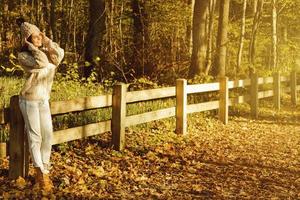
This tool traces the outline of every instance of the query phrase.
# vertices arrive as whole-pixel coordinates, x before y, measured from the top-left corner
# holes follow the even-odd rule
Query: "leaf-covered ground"
[[[273,109],[270,101],[263,101],[259,119],[253,121],[249,114],[249,109],[247,105],[242,105],[231,109],[229,124],[225,126],[213,116],[198,114],[188,115],[188,136],[179,136],[174,133],[174,119],[164,120],[126,129],[126,149],[121,154],[109,148],[110,134],[104,134],[87,139],[70,142],[66,145],[54,146],[52,157],[52,177],[55,187],[54,194],[45,194],[32,190],[33,178],[31,169],[29,178],[23,180],[9,181],[7,177],[8,161],[3,159],[0,166],[0,196],[7,199],[13,198],[18,199],[80,199],[300,199],[300,107],[291,106],[287,97],[285,96],[282,110],[278,112]]]

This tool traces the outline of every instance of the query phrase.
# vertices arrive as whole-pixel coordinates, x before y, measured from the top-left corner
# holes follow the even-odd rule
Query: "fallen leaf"
[[[16,184],[17,188],[22,189],[24,189],[26,187],[26,183],[25,179],[20,176],[19,176],[16,181]]]

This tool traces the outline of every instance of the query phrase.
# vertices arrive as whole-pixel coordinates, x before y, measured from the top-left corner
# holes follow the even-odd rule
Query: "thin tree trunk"
[[[103,37],[105,30],[105,0],[89,0],[89,12],[90,16],[89,23],[89,27],[87,39],[86,43],[85,56],[85,60],[89,61],[92,65],[84,68],[84,77],[87,78],[91,75],[91,73],[95,66],[94,59],[99,56],[100,58],[100,47],[99,49],[100,42]]]
[[[171,47],[170,51],[171,59],[171,63],[176,63],[177,59],[178,45],[179,41],[178,43],[179,34],[178,31],[178,27],[174,27],[174,31],[171,40]]]
[[[227,36],[228,30],[229,12],[230,0],[221,0],[220,2],[219,21],[218,28],[217,47],[217,51],[216,64],[214,74],[216,76],[222,77],[225,76],[226,64],[226,55],[228,39]]]
[[[143,44],[142,45],[143,38],[142,40],[143,36],[142,27],[143,29],[142,20],[142,16],[140,16],[140,5],[139,0],[132,0],[131,7],[132,5],[133,19],[133,41],[134,45],[132,59],[133,65],[136,75],[140,76],[140,75],[144,74],[144,68],[142,60],[143,60],[143,54],[140,52],[142,52]]]
[[[242,59],[243,49],[245,33],[246,16],[247,2],[247,0],[243,0],[243,13],[242,18],[241,33],[239,47],[237,59],[237,66],[236,70],[237,74],[239,73],[241,65]]]
[[[41,15],[40,12],[41,14],[40,9],[40,0],[35,0],[36,5],[35,6],[35,12],[36,24],[39,28],[40,26],[41,18],[40,20]]]
[[[60,34],[61,38],[60,37],[61,43],[61,45],[63,49],[67,49],[67,39],[68,29],[67,31],[68,27],[68,6],[66,9],[62,9],[64,8],[64,4],[67,5],[69,5],[69,0],[62,0],[61,4],[62,8],[61,20],[62,19],[60,30]]]
[[[191,20],[189,24],[187,25],[186,40],[188,45],[187,45],[190,55],[192,54],[192,27],[193,19],[192,21],[193,17],[194,7],[195,0],[187,0],[187,4],[190,8],[191,10],[190,14],[191,12]]]
[[[121,63],[120,61],[121,65],[121,68],[123,68],[123,63],[126,63],[125,58],[124,51],[123,36],[122,24],[122,20],[124,8],[123,0],[121,3],[120,13],[119,26],[120,43],[120,47],[121,49],[120,51],[120,55],[122,59]]]
[[[54,41],[57,41],[56,24],[56,15],[55,11],[56,5],[56,0],[51,0],[50,15],[50,28],[51,26],[52,37]]]
[[[30,21],[33,21],[35,12],[33,11],[36,9],[35,6],[35,1],[37,0],[32,0],[31,5],[30,19]]]
[[[109,27],[109,52],[111,56],[111,57],[115,57],[113,56],[114,54],[114,39],[113,37],[114,33],[113,35],[114,29],[114,6],[115,8],[114,2],[115,4],[114,0],[111,0],[110,6],[110,10]]]
[[[288,40],[288,25],[284,24],[286,25],[283,25],[282,32],[283,43],[286,43]]]
[[[205,31],[206,23],[206,19],[209,3],[208,1],[201,1],[197,0],[199,1],[195,1],[194,9],[193,22],[193,49],[191,59],[191,65],[189,71],[189,78],[193,78],[195,75],[199,75],[203,72],[204,72],[206,60],[207,43]]]
[[[44,29],[46,34],[49,35],[50,31],[49,23],[50,19],[49,10],[49,5],[48,7],[49,3],[48,0],[44,0],[42,1],[43,3],[42,13],[43,19],[42,17],[43,21],[42,20],[43,27]]]
[[[76,38],[77,24],[77,12],[75,12],[74,15],[74,19],[73,34],[73,41],[74,53],[77,59],[77,47]]]
[[[4,25],[4,16],[3,18],[4,14],[4,7],[6,2],[4,1],[3,0],[1,5],[0,3],[0,53],[4,52],[3,51],[3,44],[2,40],[3,41]]]
[[[3,31],[1,31],[2,39],[3,41],[7,42],[8,25],[9,21],[9,11],[8,0],[4,0],[3,2],[3,6],[2,23],[2,27]],[[5,52],[5,48],[3,44],[3,47],[2,47]]]
[[[257,4],[257,7],[255,15],[253,20],[252,31],[249,48],[248,61],[249,59],[249,75],[255,71],[254,67],[255,59],[255,47],[256,35],[258,30],[261,17],[264,4],[264,0],[259,0]]]
[[[208,42],[207,53],[207,62],[205,71],[205,75],[208,75],[209,71],[211,68],[212,64],[212,60],[213,44],[213,35],[214,25],[213,27],[215,8],[216,4],[216,0],[209,0],[209,22],[208,33],[207,40],[208,38],[207,44]]]
[[[124,79],[127,84],[128,82],[127,78],[124,72],[124,65],[126,65],[127,64],[125,56],[123,40],[123,32],[122,23],[124,8],[124,4],[122,0],[121,4],[120,13],[119,26],[120,42],[120,55],[121,59],[120,64],[120,72],[121,72]]]
[[[254,17],[257,11],[258,5],[258,1],[260,0],[252,0],[253,2],[253,11],[252,12]]]
[[[272,0],[272,69],[275,70],[277,69],[277,2],[276,0]]]
[[[145,6],[145,1],[143,0],[132,0],[131,5],[132,6],[133,18],[134,35],[133,36],[134,49],[132,57],[133,64],[133,68],[134,68],[137,75],[140,76],[146,74],[150,74],[153,70],[149,63],[148,58],[147,52],[148,52],[150,37],[149,39],[148,24],[148,15]]]
[[[68,29],[67,28],[66,42],[66,46],[67,50],[69,48],[71,48],[71,41],[70,37],[71,39],[72,23],[71,23],[72,21],[74,26],[74,20],[72,20],[72,16],[74,15],[72,15],[74,7],[74,0],[69,0],[71,1],[70,4],[70,8],[68,14],[68,21],[67,25]],[[74,46],[73,49],[75,48]]]
[[[57,28],[56,33],[57,39],[63,48],[63,38],[62,31],[61,27],[64,26],[63,22],[65,21],[61,20],[60,27],[59,31]],[[57,7],[57,10],[61,10],[60,18],[63,19],[64,19],[65,15],[64,17],[63,5],[63,1],[65,0],[57,0],[55,1],[59,1],[59,5]],[[57,5],[57,3],[55,4]],[[57,25],[56,27],[58,27]]]

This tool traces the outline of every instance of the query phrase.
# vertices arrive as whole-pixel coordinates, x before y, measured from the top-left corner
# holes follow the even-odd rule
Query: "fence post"
[[[281,86],[280,74],[281,73],[277,72],[273,74],[273,87],[274,101],[274,105],[276,109],[280,110],[280,84]]]
[[[122,151],[124,149],[125,143],[125,129],[126,109],[126,85],[124,84],[118,84],[113,87],[112,103],[112,118],[111,122],[112,138],[112,144],[114,149],[118,151]]]
[[[258,94],[258,75],[256,73],[252,73],[251,75],[251,79],[250,100],[251,112],[251,116],[256,119],[258,116],[258,107],[259,103]]]
[[[219,89],[220,94],[219,98],[219,120],[220,120],[226,125],[228,122],[228,115],[229,97],[228,79],[228,77],[224,76],[219,78],[220,90]]]
[[[293,105],[296,105],[297,103],[297,83],[296,72],[295,70],[291,72],[291,101]]]
[[[185,135],[187,132],[187,93],[186,89],[187,85],[187,80],[183,79],[177,79],[176,82],[176,133],[179,134]]]
[[[15,96],[17,95],[11,97],[10,102],[10,121],[9,150],[9,178],[14,179],[18,178],[19,176],[23,177],[28,176],[29,166],[29,165],[28,142],[26,133],[24,131],[24,122],[21,111],[19,107],[19,96]]]
[[[5,142],[1,142],[0,145],[0,159],[3,158],[5,158],[7,155],[7,151],[6,150],[7,146]]]

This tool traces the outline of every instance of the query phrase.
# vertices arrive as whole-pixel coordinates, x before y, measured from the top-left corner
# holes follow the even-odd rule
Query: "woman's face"
[[[37,47],[41,47],[42,45],[42,37],[41,33],[37,32],[34,33],[33,32],[31,36],[33,45]]]

